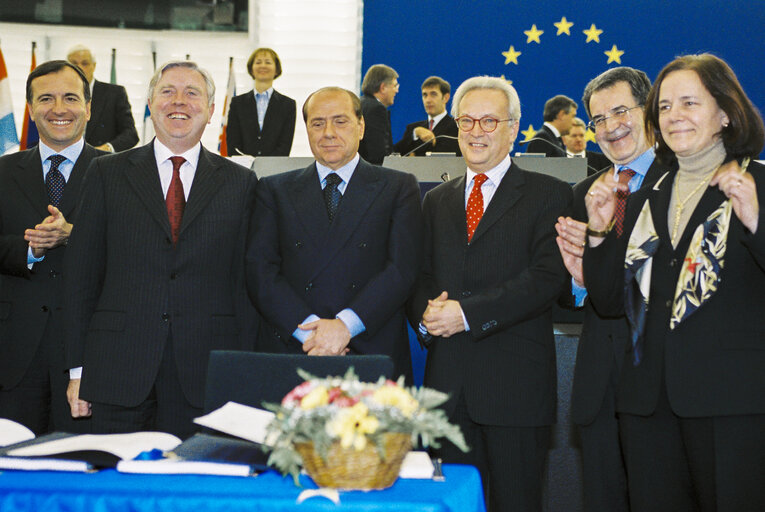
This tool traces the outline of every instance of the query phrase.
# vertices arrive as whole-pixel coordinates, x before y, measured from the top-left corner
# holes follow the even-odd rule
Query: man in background
[[[96,61],[90,50],[86,46],[78,45],[71,48],[67,55],[67,60],[71,63],[80,68],[90,85],[92,99],[91,104],[91,118],[87,125],[85,137],[86,141],[93,146],[104,151],[115,152],[122,151],[133,147],[139,140],[131,108],[125,88],[119,85],[102,82],[94,79]]]
[[[86,430],[87,422],[74,422],[69,414],[66,398],[67,377],[62,340],[63,262],[73,225],[77,220],[81,186],[89,162],[102,153],[84,142],[83,136],[90,113],[90,91],[86,78],[78,68],[62,60],[43,62],[30,73],[26,86],[27,103],[32,120],[36,123],[40,138],[38,145],[32,149],[0,157],[0,188],[3,198],[0,204],[0,416],[24,424],[38,436],[50,430],[69,431]]]
[[[586,150],[587,142],[585,138],[586,130],[586,126],[583,120],[577,117],[573,120],[572,125],[568,133],[562,137],[566,148],[566,153],[569,158],[587,158],[588,176],[593,174],[602,169],[611,165],[611,161],[603,154],[595,151]]]
[[[363,79],[361,105],[365,128],[358,150],[361,157],[368,162],[377,165],[382,165],[385,156],[391,154],[393,147],[389,108],[394,103],[394,99],[399,90],[398,73],[392,68],[383,64],[377,64],[370,67]]]
[[[446,106],[450,98],[451,87],[448,82],[437,76],[430,76],[421,85],[423,105],[428,116],[426,120],[421,121],[407,125],[402,139],[394,145],[394,151],[404,156],[424,156],[429,152],[450,153],[461,156],[457,140],[458,130],[453,117],[447,113]]]
[[[547,101],[544,106],[543,115],[544,124],[541,128],[528,143],[526,153],[544,154],[549,157],[566,157],[566,152],[564,143],[561,137],[568,133],[577,112],[577,104],[570,98],[563,95],[557,95]]]

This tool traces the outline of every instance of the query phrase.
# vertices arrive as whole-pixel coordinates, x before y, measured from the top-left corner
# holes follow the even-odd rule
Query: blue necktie
[[[45,180],[48,193],[49,204],[58,207],[61,200],[66,182],[63,175],[59,169],[59,165],[66,160],[66,157],[58,154],[53,154],[48,159],[51,163],[50,169],[47,174]]]
[[[326,178],[326,185],[324,189],[324,197],[328,215],[330,222],[332,222],[339,206],[342,195],[338,188],[339,184],[342,183],[342,179],[335,173],[330,173]]]

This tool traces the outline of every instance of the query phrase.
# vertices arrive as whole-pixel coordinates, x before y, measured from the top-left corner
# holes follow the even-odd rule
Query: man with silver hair
[[[199,142],[214,110],[214,84],[209,74],[191,61],[172,61],[160,67],[150,82],[148,104],[157,137],[148,145],[97,160],[89,167],[81,198],[81,221],[72,234],[65,263],[66,357],[70,373],[68,396],[72,417],[91,416],[93,433],[111,433],[152,430],[167,431],[185,439],[195,431],[192,419],[202,413],[206,366],[210,349],[252,349],[253,339],[246,336],[246,295],[243,284],[245,241],[257,179],[254,173],[206,150]]]
[[[467,167],[466,174],[436,187],[425,196],[423,207],[426,226],[423,269],[410,305],[410,320],[419,327],[420,340],[429,346],[424,384],[451,394],[445,408],[450,420],[460,426],[472,450],[466,454],[447,444],[438,453],[446,462],[474,464],[481,470],[489,511],[541,511],[542,478],[557,406],[556,363],[551,308],[563,288],[567,275],[555,242],[554,220],[568,211],[572,198],[571,187],[555,178],[523,170],[508,156],[519,130],[520,104],[516,91],[503,79],[477,76],[462,83],[455,95],[452,111],[459,129],[459,144]]]
[[[131,108],[125,88],[119,85],[99,81],[94,79],[94,73],[96,66],[96,60],[89,48],[82,45],[77,45],[69,49],[67,56],[67,61],[76,66],[82,71],[89,83],[92,98],[91,105],[91,117],[87,124],[85,135],[86,142],[104,151],[117,152],[132,148],[139,140]]]

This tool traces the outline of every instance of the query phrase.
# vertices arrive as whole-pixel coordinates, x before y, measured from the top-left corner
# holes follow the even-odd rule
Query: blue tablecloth
[[[185,475],[143,475],[121,474],[111,469],[92,474],[41,472],[20,472],[10,471],[0,473],[0,512],[61,512],[88,511],[97,512],[148,511],[175,512],[223,512],[254,511],[281,512],[289,510],[379,512],[402,511],[443,512],[485,512],[479,473],[471,466],[444,465],[445,483],[428,480],[399,480],[388,490],[367,492],[355,491],[340,492],[340,506],[323,497],[313,497],[298,505],[295,501],[302,490],[317,488],[309,478],[301,476],[302,489],[295,486],[291,477],[283,478],[278,473],[270,471],[253,478]]]

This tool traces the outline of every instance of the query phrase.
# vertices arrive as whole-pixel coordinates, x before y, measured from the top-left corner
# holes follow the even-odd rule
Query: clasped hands
[[[67,222],[64,216],[59,209],[49,204],[48,209],[50,215],[32,229],[25,230],[24,239],[28,242],[33,254],[35,258],[39,258],[43,256],[48,249],[51,249],[66,243],[71,233],[73,225]]]
[[[303,351],[308,355],[346,355],[349,351],[348,345],[351,339],[351,333],[343,321],[336,318],[334,319],[321,319],[304,324],[297,325],[300,329],[313,332],[303,343]]]
[[[429,334],[446,338],[465,330],[465,326],[462,309],[458,301],[448,299],[448,293],[444,290],[439,296],[428,301],[428,305],[422,317],[422,323],[427,329]]]

